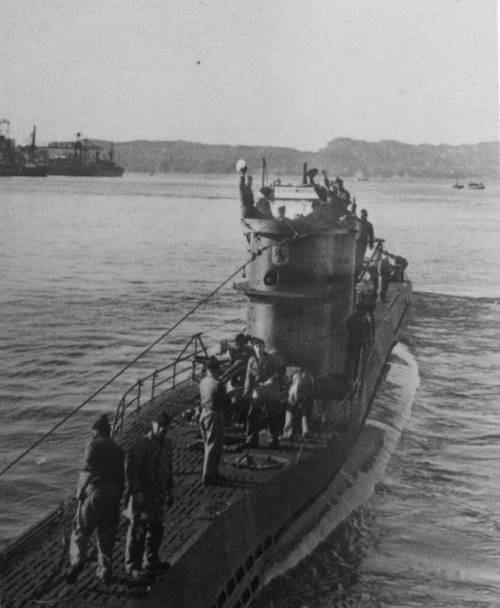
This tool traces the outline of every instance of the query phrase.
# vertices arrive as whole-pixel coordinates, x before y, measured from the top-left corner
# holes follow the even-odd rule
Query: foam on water
[[[349,458],[338,474],[348,480],[348,486],[339,491],[335,482],[325,491],[324,495],[318,499],[319,505],[311,507],[311,512],[307,514],[287,532],[288,542],[293,536],[295,543],[290,553],[269,568],[265,575],[264,584],[294,567],[328,537],[336,527],[371,496],[377,483],[381,480],[390,458],[396,448],[402,429],[411,416],[411,407],[418,385],[418,372],[416,362],[406,346],[400,342],[395,348],[389,360],[390,369],[377,394],[365,426]],[[382,433],[375,449],[370,444],[370,429],[379,429]],[[313,522],[313,527],[304,534],[302,528],[307,525],[306,521]],[[369,449],[369,460],[363,453]],[[325,503],[330,506],[325,511]]]

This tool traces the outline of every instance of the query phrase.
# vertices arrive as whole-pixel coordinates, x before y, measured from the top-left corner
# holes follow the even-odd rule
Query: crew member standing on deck
[[[279,447],[279,438],[281,425],[280,416],[280,371],[274,357],[265,350],[265,342],[258,338],[253,338],[254,355],[249,359],[245,381],[244,396],[250,398],[251,402],[247,418],[247,432],[246,447],[257,447],[258,445],[263,409],[267,414],[270,438],[270,447],[275,448]]]
[[[368,245],[372,250],[374,243],[374,232],[373,225],[368,221],[367,217],[368,215],[366,210],[362,208],[361,213],[360,225],[359,227],[360,231],[358,239],[356,242],[356,275],[358,278],[362,270],[364,259]]]
[[[237,366],[236,371],[232,374],[230,383],[231,387],[230,392],[230,398],[232,403],[231,414],[231,419],[237,423],[241,423],[246,419],[247,409],[247,400],[243,398],[243,392],[248,361],[253,354],[253,348],[247,342],[247,337],[242,333],[238,333],[235,338],[234,347],[229,348],[229,354],[232,366]]]
[[[206,486],[224,482],[225,478],[219,473],[219,465],[223,449],[224,433],[222,411],[228,399],[224,386],[219,380],[220,362],[214,357],[209,357],[206,366],[206,374],[200,382],[200,393],[201,411],[199,421],[200,429],[204,444],[204,459],[202,475],[202,483]]]
[[[283,437],[288,439],[291,438],[294,434],[299,422],[301,427],[302,435],[305,439],[309,435],[312,416],[314,392],[314,377],[303,368],[298,368],[291,374],[291,379],[288,396]]]
[[[245,161],[241,159],[238,162],[236,166],[240,174],[240,185],[239,183],[240,194],[241,210],[242,218],[255,218],[260,217],[260,213],[256,210],[255,205],[254,197],[252,189],[252,177],[247,175],[248,168]]]
[[[129,496],[127,511],[129,522],[126,543],[125,569],[134,579],[141,580],[147,573],[158,571],[163,565],[158,555],[163,536],[163,518],[164,504],[171,505],[174,500],[173,491],[174,483],[172,461],[172,444],[166,434],[172,418],[164,411],[162,411],[152,419],[150,432],[137,441],[126,455],[125,470]]]
[[[97,539],[97,578],[108,585],[111,581],[112,553],[119,516],[120,501],[124,485],[124,452],[110,437],[110,426],[106,415],[102,415],[92,426],[92,438],[86,449],[77,487],[77,509],[73,524],[70,545],[70,570],[65,580],[71,584],[75,583],[84,566],[90,534],[96,529]]]
[[[271,205],[274,199],[273,190],[269,187],[265,186],[260,189],[261,196],[256,204],[256,208],[259,213],[261,218],[273,218],[272,210]]]
[[[388,255],[384,252],[380,265],[380,277],[381,281],[380,298],[383,302],[387,302],[387,294],[389,283],[391,279],[393,271],[393,267],[390,262]]]
[[[347,380],[351,381],[355,380],[359,369],[361,358],[364,352],[366,345],[370,342],[372,335],[371,323],[362,303],[358,303],[354,312],[346,321],[346,328],[348,331],[348,335],[346,359],[346,369],[345,373]]]

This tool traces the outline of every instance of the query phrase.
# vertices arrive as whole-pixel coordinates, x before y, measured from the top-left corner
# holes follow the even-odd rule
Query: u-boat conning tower
[[[268,351],[276,351],[286,359],[287,364],[305,368],[319,380],[341,378],[345,368],[347,333],[345,322],[354,307],[356,240],[359,234],[358,221],[354,216],[346,217],[341,223],[314,223],[308,216],[312,201],[319,199],[314,185],[304,184],[300,186],[274,186],[274,202],[287,203],[287,210],[298,212],[293,220],[287,217],[275,218],[243,217],[242,224],[254,258],[247,268],[246,280],[235,286],[248,297],[247,322],[249,333],[264,340]]]

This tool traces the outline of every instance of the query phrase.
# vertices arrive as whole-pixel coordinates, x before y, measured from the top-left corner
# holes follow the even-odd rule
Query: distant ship
[[[15,176],[32,177],[45,177],[48,173],[48,165],[41,156],[39,150],[36,146],[36,128],[34,125],[31,137],[31,144],[23,147],[16,145],[15,140],[9,137],[10,123],[6,118],[0,121],[0,176],[7,177]]]
[[[472,182],[468,184],[468,188],[470,189],[481,190],[485,189],[485,185],[481,182],[477,183],[476,182]]]
[[[114,150],[112,144],[106,159],[104,155],[101,147],[88,139],[84,138],[82,140],[80,133],[77,133],[77,139],[73,141],[53,142],[49,143],[45,150],[48,160],[50,175],[84,176],[97,177],[121,177],[125,169],[114,162]]]
[[[455,184],[452,187],[455,189],[463,189],[464,187],[464,185],[459,183],[458,179]]]

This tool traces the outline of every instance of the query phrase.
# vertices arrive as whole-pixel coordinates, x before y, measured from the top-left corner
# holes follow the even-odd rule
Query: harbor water
[[[388,251],[407,257],[415,292],[413,318],[405,336],[409,354],[418,371],[419,385],[400,444],[372,498],[288,573],[274,580],[254,604],[260,608],[397,607],[427,606],[480,608],[500,605],[500,436],[498,328],[500,324],[500,277],[496,263],[500,234],[499,183],[487,183],[485,191],[453,190],[451,180],[398,180],[345,181],[360,209],[366,207],[377,237],[385,238]],[[3,178],[0,182],[0,416],[0,470],[8,464],[145,349],[249,258],[240,223],[236,176],[152,175],[125,174],[123,178]],[[202,332],[209,346],[233,336],[245,326],[244,300],[228,284],[197,312],[16,465],[0,477],[0,547],[9,542],[74,491],[82,451],[97,411],[113,413],[124,391],[139,378],[168,363],[193,333]],[[392,381],[383,386],[378,399],[399,400],[404,391]]]

